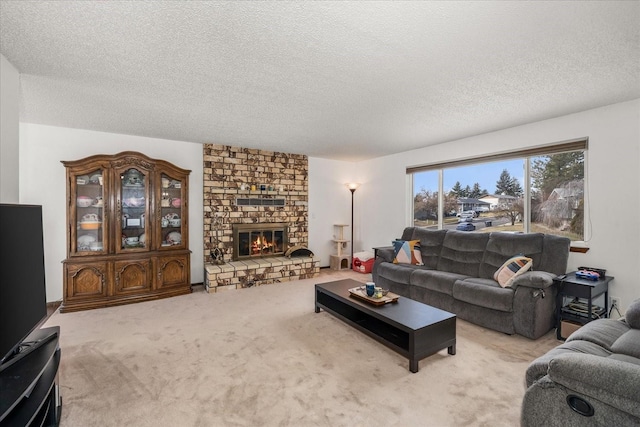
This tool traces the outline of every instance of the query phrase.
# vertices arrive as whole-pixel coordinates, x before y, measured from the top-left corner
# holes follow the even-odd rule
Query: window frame
[[[571,252],[585,252],[589,249],[585,247],[587,241],[587,229],[590,222],[589,217],[588,176],[587,172],[588,156],[588,136],[575,139],[523,149],[507,151],[487,155],[457,159],[448,161],[410,166],[406,167],[406,173],[408,177],[408,187],[411,195],[409,198],[411,207],[409,214],[411,227],[415,225],[414,210],[414,173],[438,171],[438,229],[444,229],[444,200],[443,187],[444,169],[449,168],[473,165],[503,160],[524,159],[524,179],[523,188],[524,210],[523,233],[531,233],[531,159],[536,157],[576,151],[584,151],[584,212],[585,216],[583,234],[583,240],[571,241]]]

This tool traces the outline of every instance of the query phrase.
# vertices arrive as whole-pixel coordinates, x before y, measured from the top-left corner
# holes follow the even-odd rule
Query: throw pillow
[[[393,242],[395,256],[393,262],[394,263],[418,265],[423,265],[422,260],[420,244],[420,240],[411,240],[407,241],[403,240],[397,240]]]
[[[501,287],[509,287],[516,277],[531,269],[533,259],[520,255],[511,258],[504,263],[494,274],[494,279],[499,283]]]

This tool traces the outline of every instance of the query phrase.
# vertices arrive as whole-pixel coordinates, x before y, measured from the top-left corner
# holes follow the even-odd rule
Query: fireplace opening
[[[287,248],[288,238],[287,223],[262,223],[260,224],[233,224],[233,260],[238,260],[264,257],[283,256]]]

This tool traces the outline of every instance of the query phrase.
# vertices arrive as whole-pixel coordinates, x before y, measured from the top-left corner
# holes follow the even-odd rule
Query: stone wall
[[[205,144],[203,148],[204,210],[204,244],[205,264],[211,264],[210,250],[217,247],[223,251],[225,261],[230,262],[233,255],[232,234],[232,225],[236,223],[288,223],[288,246],[308,246],[308,158],[304,155],[292,154],[211,144]],[[237,197],[264,198],[285,198],[285,206],[236,206]],[[289,276],[308,275],[302,271],[288,271]]]

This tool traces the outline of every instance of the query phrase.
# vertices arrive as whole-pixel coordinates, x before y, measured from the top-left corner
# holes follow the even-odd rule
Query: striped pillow
[[[511,258],[504,263],[494,274],[494,279],[499,283],[501,287],[509,287],[516,277],[531,269],[533,259],[520,255]]]

